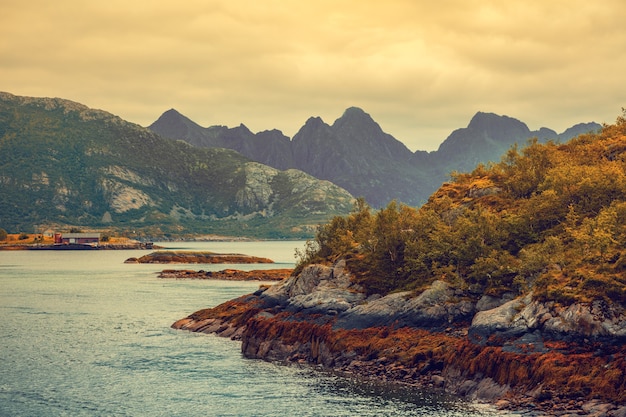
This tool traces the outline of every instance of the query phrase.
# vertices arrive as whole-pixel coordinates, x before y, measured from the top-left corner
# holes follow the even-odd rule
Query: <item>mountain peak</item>
[[[358,107],[352,106],[347,108],[344,112],[343,116],[345,117],[354,116],[361,116],[365,115],[369,116],[364,110]]]
[[[163,116],[168,115],[175,115],[182,116],[182,114],[175,109],[173,108],[171,108],[163,113]]]
[[[305,125],[314,126],[321,125],[325,124],[322,118],[318,116],[314,117],[310,117],[305,123]]]
[[[346,124],[353,124],[357,123],[362,124],[362,123],[371,124],[377,124],[370,115],[360,108],[356,107],[350,107],[346,109],[341,117],[335,121],[334,126]]]
[[[167,120],[174,119],[187,118],[179,112],[176,109],[172,108],[162,113],[162,114],[157,121],[160,120]]]
[[[500,130],[505,127],[515,126],[517,129],[528,130],[528,127],[522,122],[514,118],[504,115],[498,115],[494,113],[481,112],[477,112],[470,121],[468,128],[488,131],[495,130]]]
[[[299,142],[300,138],[308,133],[316,132],[321,130],[319,129],[327,129],[329,126],[325,123],[321,117],[317,116],[318,117],[310,117],[294,136],[293,139],[294,143]]]
[[[160,125],[185,124],[190,124],[197,125],[196,123],[173,108],[171,108],[163,113],[153,124],[148,127],[151,128],[156,125]]]
[[[187,117],[183,115],[173,108],[163,113],[157,120],[148,127],[149,129],[167,137],[173,137],[178,138],[185,137],[191,131],[202,129],[202,127]]]
[[[499,142],[502,141],[512,143],[521,140],[525,140],[531,136],[531,132],[527,125],[517,119],[504,115],[498,115],[494,113],[477,112],[470,122],[467,128],[469,131],[478,132]]]

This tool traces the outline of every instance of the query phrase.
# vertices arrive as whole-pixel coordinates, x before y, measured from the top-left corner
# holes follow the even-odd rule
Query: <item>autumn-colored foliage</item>
[[[457,173],[433,195],[423,207],[416,209],[394,202],[374,213],[361,198],[350,215],[336,218],[321,227],[300,258],[299,268],[311,262],[330,262],[344,257],[359,284],[365,287],[367,292],[385,294],[396,290],[424,288],[436,279],[442,279],[457,287],[477,295],[510,292],[521,294],[533,290],[536,298],[567,304],[602,299],[626,304],[626,117],[621,115],[613,125],[606,125],[599,133],[583,135],[564,144],[528,142],[525,148],[512,147],[499,163],[478,166],[472,173]]]
[[[457,351],[450,354],[446,359],[447,364],[464,370],[466,377],[480,375],[491,378],[498,383],[524,390],[531,390],[539,385],[545,390],[556,392],[571,398],[597,398],[619,402],[626,402],[626,379],[623,374],[626,370],[626,350],[621,346],[610,347],[611,352],[600,355],[594,353],[589,346],[583,348],[577,353],[574,346],[562,343],[561,345],[569,351],[552,350],[547,353],[535,353],[524,355],[503,351],[502,347],[480,347],[465,340],[457,344]]]
[[[192,320],[199,321],[207,319],[219,319],[225,322],[230,322],[234,325],[239,326],[244,324],[252,317],[260,311],[262,307],[262,303],[258,298],[251,296],[243,296],[238,298],[221,304],[215,307],[201,310],[198,311],[189,316]]]
[[[622,315],[626,302],[626,118],[620,117],[615,125],[605,126],[601,133],[581,136],[566,144],[529,142],[525,149],[512,148],[498,164],[477,167],[472,173],[456,173],[420,210],[394,202],[376,213],[360,198],[351,213],[320,227],[315,237],[301,253],[294,275],[308,263],[331,263],[344,258],[356,281],[370,294],[408,289],[419,292],[436,280],[445,280],[457,296],[478,299],[486,294],[495,296],[528,294],[557,308],[576,303],[592,303]],[[626,347],[616,338],[541,337],[536,343],[494,334],[484,346],[471,341],[466,323],[450,323],[447,329],[426,329],[393,325],[360,329],[339,328],[337,316],[289,310],[275,304],[264,305],[263,296],[250,295],[192,315],[189,320],[216,319],[246,328],[242,335],[244,355],[272,360],[303,361],[358,374],[428,384],[437,379],[454,393],[454,385],[490,380],[507,391],[510,398],[555,398],[547,407],[576,400],[601,400],[617,404],[626,403]]]

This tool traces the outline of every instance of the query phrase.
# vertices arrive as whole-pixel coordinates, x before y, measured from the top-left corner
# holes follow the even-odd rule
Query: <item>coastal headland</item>
[[[602,303],[576,303],[564,309],[553,302],[541,302],[524,295],[520,298],[484,296],[477,303],[442,281],[436,281],[422,293],[398,292],[383,296],[367,296],[352,278],[342,259],[331,265],[309,264],[299,273],[274,285],[214,307],[198,311],[173,323],[173,328],[196,332],[211,333],[241,341],[242,354],[246,357],[284,363],[316,365],[350,375],[415,386],[440,389],[468,399],[488,402],[503,410],[516,410],[527,416],[626,416],[626,315]]]

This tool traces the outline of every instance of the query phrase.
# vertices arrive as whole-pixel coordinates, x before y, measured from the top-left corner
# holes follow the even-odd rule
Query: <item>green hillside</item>
[[[281,171],[253,162],[233,151],[221,149],[198,149],[183,142],[165,139],[146,129],[130,123],[108,113],[65,100],[19,97],[0,92],[0,227],[10,231],[30,231],[34,228],[54,228],[70,226],[132,230],[153,236],[192,233],[211,233],[265,237],[296,237],[309,236],[316,225],[334,215],[348,212],[353,199],[346,191],[327,182],[320,181],[298,171]]]

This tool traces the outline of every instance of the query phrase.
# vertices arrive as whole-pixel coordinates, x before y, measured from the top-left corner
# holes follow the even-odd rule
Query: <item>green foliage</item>
[[[156,236],[207,233],[258,237],[293,238],[312,237],[316,225],[334,216],[349,212],[352,197],[341,189],[324,186],[327,194],[319,195],[309,190],[317,183],[315,179],[298,177],[289,172],[278,172],[266,187],[258,191],[249,186],[250,178],[257,176],[248,172],[249,160],[236,152],[223,149],[200,149],[179,141],[165,139],[142,127],[126,122],[107,113],[88,109],[77,104],[55,99],[38,99],[26,100],[2,94],[0,100],[0,210],[4,227],[14,230],[32,230],[34,226],[53,225],[57,227],[79,225],[84,228],[133,229]],[[268,187],[272,199],[267,202]]]
[[[626,302],[626,130],[625,118],[620,117],[616,125],[606,126],[599,134],[581,136],[562,146],[551,143],[542,145],[533,140],[521,151],[515,146],[504,156],[502,162],[488,166],[480,165],[470,174],[457,173],[432,196],[427,204],[418,210],[394,202],[375,213],[363,207],[346,217],[337,217],[320,228],[301,263],[332,261],[344,257],[357,280],[370,293],[384,293],[408,289],[422,289],[436,279],[442,279],[476,297],[486,294],[497,295],[507,292],[520,294],[532,291],[535,297],[564,304],[602,299],[615,302]]]
[[[356,253],[360,244],[367,245],[368,236],[364,234],[370,229],[372,218],[369,206],[362,197],[355,201],[353,209],[349,215],[345,217],[336,216],[329,223],[318,226],[317,232],[314,239],[308,241],[304,250],[297,250],[296,255],[297,261],[296,270],[301,269],[304,265],[315,262],[333,261],[341,257],[348,257]]]

